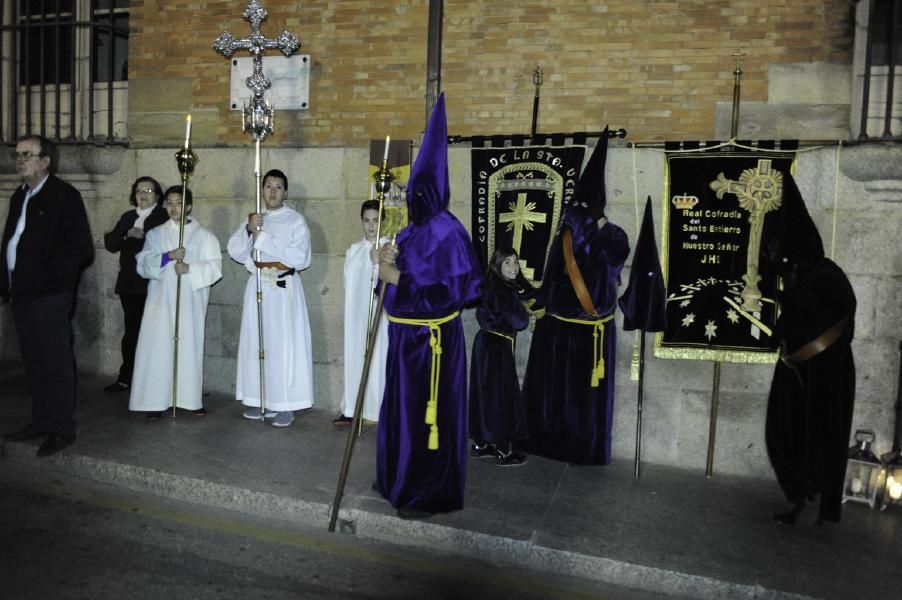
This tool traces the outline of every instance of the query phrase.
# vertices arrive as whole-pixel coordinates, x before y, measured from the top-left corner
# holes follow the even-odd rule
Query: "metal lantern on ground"
[[[874,432],[869,430],[857,430],[855,434],[856,444],[850,448],[843,493],[843,502],[852,501],[866,503],[873,509],[876,504],[876,497],[881,470],[881,464],[870,448],[876,438]]]
[[[881,506],[881,510],[885,510],[888,506],[895,505],[902,506],[902,453],[895,451],[883,456],[885,462],[886,476]]]
[[[881,506],[881,511],[892,505],[902,506],[902,341],[899,347],[900,353],[900,364],[897,391],[897,399],[895,407],[895,423],[892,450],[881,457],[884,464],[886,476]]]

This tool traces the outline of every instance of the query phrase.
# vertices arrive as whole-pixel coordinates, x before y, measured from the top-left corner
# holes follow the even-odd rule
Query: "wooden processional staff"
[[[378,329],[383,310],[384,293],[378,294],[375,312],[371,309],[375,294],[376,276],[378,270],[374,270],[370,288],[367,335],[362,373],[355,402],[355,406],[341,467],[335,496],[333,501],[328,530],[334,532],[355,442],[362,425],[361,416]],[[386,196],[390,190],[394,176],[388,167],[390,135],[386,139],[382,167],[374,174],[375,186],[379,201],[379,215],[375,243],[378,250],[383,231],[383,215]],[[397,231],[386,232],[391,235],[393,244]]]
[[[249,105],[245,104],[242,113],[242,131],[251,133],[255,141],[255,213],[262,213],[261,196],[262,177],[261,164],[261,142],[265,137],[273,132],[274,108],[270,102],[264,99],[264,92],[272,86],[271,80],[263,73],[262,65],[263,53],[266,49],[279,49],[285,57],[289,57],[301,46],[297,37],[284,30],[276,39],[267,39],[260,32],[260,25],[267,16],[267,11],[258,0],[249,0],[243,15],[251,24],[251,33],[247,38],[237,39],[228,31],[223,32],[213,43],[213,48],[228,59],[236,50],[247,49],[253,57],[253,74],[246,79],[246,85],[254,93]],[[259,250],[254,249],[253,256],[256,266],[256,288],[260,398],[261,422],[265,422],[264,416],[266,412],[265,393],[264,364],[265,360],[263,330],[262,285],[262,272]]]

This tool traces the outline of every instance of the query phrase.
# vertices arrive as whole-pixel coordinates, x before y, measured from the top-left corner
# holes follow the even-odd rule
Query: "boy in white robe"
[[[129,401],[129,410],[146,412],[149,420],[158,420],[162,412],[172,407],[174,339],[176,292],[179,276],[181,280],[179,306],[178,356],[176,406],[190,411],[199,416],[206,414],[202,401],[205,320],[211,286],[221,278],[221,249],[217,238],[194,219],[188,219],[193,205],[191,190],[185,191],[185,207],[186,217],[183,245],[179,248],[179,228],[182,186],[173,186],[166,190],[164,205],[171,219],[147,233],[142,251],[136,255],[137,273],[149,280],[148,293],[137,344],[135,365]]]
[[[311,258],[310,234],[304,216],[284,204],[288,185],[286,174],[278,170],[271,170],[263,177],[262,196],[267,209],[262,213],[251,213],[229,239],[227,252],[236,261],[243,264],[250,274],[245,290],[238,351],[236,397],[246,407],[242,416],[251,420],[271,419],[270,424],[276,427],[287,427],[294,421],[294,411],[313,407],[313,376],[311,334],[303,287],[299,273],[310,266]],[[256,272],[259,265],[261,272],[264,365],[263,411],[261,405],[257,291]],[[255,250],[260,252],[255,263]]]
[[[361,205],[361,220],[365,239],[353,243],[346,253],[344,265],[343,279],[345,291],[344,332],[344,394],[341,415],[332,422],[337,426],[348,425],[352,422],[363,368],[367,335],[370,319],[375,311],[376,299],[370,302],[374,285],[378,282],[378,255],[374,247],[379,221],[379,201],[369,200]],[[378,421],[385,380],[385,369],[388,343],[387,338],[387,319],[383,317],[379,324],[364,397],[361,418],[374,422]],[[387,243],[387,239],[383,238],[382,243]]]

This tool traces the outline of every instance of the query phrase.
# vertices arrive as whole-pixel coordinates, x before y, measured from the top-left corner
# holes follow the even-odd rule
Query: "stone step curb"
[[[340,530],[366,538],[406,546],[421,547],[513,566],[603,582],[628,588],[683,597],[716,600],[726,598],[764,600],[818,600],[811,596],[769,589],[759,585],[743,584],[541,546],[530,540],[519,540],[414,520],[403,520],[391,515],[351,508],[341,510],[339,516]],[[42,471],[57,472],[134,491],[215,508],[249,513],[261,517],[295,522],[323,528],[329,521],[331,505],[263,492],[67,452],[47,458],[36,458],[33,445],[6,442],[0,448],[1,459]]]

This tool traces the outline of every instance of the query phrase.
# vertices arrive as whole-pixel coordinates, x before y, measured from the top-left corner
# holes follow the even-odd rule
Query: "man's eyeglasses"
[[[13,152],[12,155],[13,159],[16,160],[28,161],[33,157],[40,157],[43,155],[39,153],[35,154],[27,151],[25,152]]]
[[[136,188],[136,193],[155,193],[155,190],[152,188],[138,188],[137,190]]]

